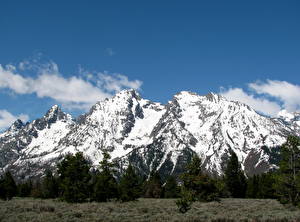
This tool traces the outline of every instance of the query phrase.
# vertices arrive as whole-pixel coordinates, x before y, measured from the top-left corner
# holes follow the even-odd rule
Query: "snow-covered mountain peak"
[[[180,92],[175,95],[174,96],[172,101],[170,102],[175,101],[181,101],[192,102],[198,100],[199,96],[199,95],[193,92],[187,91],[182,91]]]
[[[123,90],[121,91],[111,98],[106,98],[105,100],[97,102],[95,105],[93,105],[89,112],[84,116],[94,116],[97,120],[97,116],[99,116],[99,112],[112,112],[116,113],[121,112],[128,108],[128,107],[138,103],[141,99],[140,95],[135,91],[135,90],[132,89],[128,90]]]
[[[206,95],[204,96],[210,101],[216,103],[220,102],[222,100],[226,100],[226,98],[219,94],[216,94],[212,92],[211,92]]]
[[[23,120],[17,119],[10,127],[8,130],[8,131],[13,132],[19,131],[21,129],[26,125],[21,121]]]
[[[134,106],[138,105],[140,100],[141,100],[140,96],[133,90],[123,90],[114,96],[114,97],[97,102],[90,110],[88,114],[86,115],[86,119],[93,119],[98,121],[102,121],[103,120],[103,116],[105,113],[109,115],[109,119],[114,117],[115,116],[120,114],[122,115],[126,115],[132,111],[131,108]]]
[[[58,105],[54,105],[47,111],[43,118],[44,120],[50,122],[48,123],[53,123],[59,120],[66,121],[71,121],[72,118],[71,115],[64,112],[61,109]]]
[[[115,99],[130,99],[134,98],[138,100],[141,99],[141,98],[139,94],[136,90],[132,89],[125,89],[127,90],[123,90],[118,93],[113,97],[112,96],[113,101]]]
[[[50,108],[48,112],[54,112],[59,110],[60,111],[61,111],[61,107],[60,109],[59,105],[56,104],[54,105]]]
[[[180,92],[174,96],[174,99],[178,101],[183,101],[186,103],[190,103],[201,102],[206,101],[214,103],[218,103],[221,101],[227,101],[226,98],[221,95],[211,92],[206,95],[199,95],[196,93],[188,91],[182,91]]]
[[[194,92],[190,91],[181,91],[179,92],[173,96],[175,97],[179,97],[194,96],[198,96],[198,94]]]
[[[65,153],[83,152],[96,166],[101,159],[103,150],[109,151],[111,155],[120,165],[120,169],[130,162],[143,174],[148,175],[151,170],[158,170],[165,178],[170,174],[177,174],[182,172],[184,166],[195,153],[202,157],[203,165],[207,171],[220,175],[224,169],[224,165],[232,150],[236,153],[243,167],[248,174],[266,171],[273,166],[269,161],[271,150],[268,154],[261,147],[266,146],[271,149],[284,143],[288,134],[299,134],[300,118],[299,112],[284,120],[271,118],[261,115],[248,106],[242,103],[228,100],[220,95],[212,93],[205,95],[199,95],[193,92],[183,91],[177,94],[165,105],[144,99],[134,90],[124,90],[110,98],[96,103],[89,112],[79,117],[76,122],[72,120],[70,115],[65,113],[56,105],[50,108],[46,115],[25,125],[17,122],[15,128],[20,130],[13,133],[6,131],[0,138],[0,167],[9,167],[13,169],[20,175],[25,173],[40,175],[42,167],[53,166]],[[38,171],[30,173],[33,168]]]

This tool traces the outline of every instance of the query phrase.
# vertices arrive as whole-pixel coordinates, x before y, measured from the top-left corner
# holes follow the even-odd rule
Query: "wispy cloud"
[[[100,88],[102,88],[110,92],[116,92],[120,91],[125,88],[140,89],[141,85],[142,85],[142,81],[138,80],[130,81],[127,76],[120,74],[116,74],[110,75],[106,72],[102,73],[98,73],[97,76],[97,86]]]
[[[10,65],[4,66],[0,65],[0,88],[6,88],[17,94],[35,94],[39,98],[50,98],[60,103],[65,107],[69,109],[79,109],[86,110],[97,101],[110,97],[119,91],[124,89],[131,88],[139,90],[142,84],[141,80],[129,80],[127,76],[120,74],[110,74],[107,72],[102,73],[92,72],[81,72],[81,76],[75,75],[68,78],[60,74],[58,66],[56,63],[52,62],[38,66],[35,64],[24,62],[19,65],[19,69],[15,66]],[[36,77],[27,77],[21,74],[20,71],[33,68],[36,72]]]
[[[244,103],[248,105],[257,111],[271,116],[276,116],[279,111],[281,110],[281,106],[275,102],[269,101],[268,99],[264,98],[255,97],[254,95],[249,94],[242,89],[240,88],[230,88],[226,90],[225,89],[221,90],[221,94],[225,97],[230,100],[237,101]]]
[[[271,80],[266,80],[268,81],[264,82],[259,81],[254,83],[249,83],[249,87],[254,90],[257,94],[270,96],[275,98],[282,102],[283,104],[284,109],[288,111],[293,111],[300,110],[300,85],[296,85],[285,81]]]
[[[0,131],[1,131],[9,127],[12,123],[18,119],[22,120],[23,122],[27,122],[29,120],[29,116],[24,114],[19,114],[21,115],[16,116],[12,114],[6,110],[0,110]]]
[[[285,81],[271,80],[264,81],[266,82],[259,81],[252,83],[247,84],[248,88],[247,89],[237,88],[230,88],[226,89],[223,87],[221,87],[220,93],[227,98],[231,100],[238,101],[242,102],[250,106],[256,110],[267,115],[273,116],[277,115],[279,111],[284,109],[290,112],[299,111],[300,107],[300,86]]]
[[[107,54],[107,55],[112,56],[116,54],[115,51],[114,52],[112,48],[106,48],[105,51]]]

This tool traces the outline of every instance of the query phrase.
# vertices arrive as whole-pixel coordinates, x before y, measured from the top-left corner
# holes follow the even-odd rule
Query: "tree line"
[[[99,168],[95,170],[80,151],[74,155],[68,153],[61,162],[57,164],[57,177],[49,170],[45,170],[45,176],[39,180],[28,180],[17,185],[9,171],[4,174],[0,179],[0,199],[9,200],[16,196],[23,197],[46,198],[59,198],[64,201],[75,203],[90,201],[103,202],[114,200],[125,202],[135,200],[141,197],[150,198],[174,198],[178,197],[178,186],[175,177],[170,176],[167,180],[164,186],[160,176],[158,172],[152,172],[148,178],[140,177],[132,165],[128,166],[121,178],[117,180],[115,176],[116,172],[115,166],[110,159],[110,155],[106,152],[103,153],[103,158],[99,164]]]
[[[163,183],[158,172],[152,171],[147,179],[139,176],[133,166],[129,164],[125,172],[118,181],[115,176],[116,172],[115,166],[110,159],[110,155],[104,151],[103,155],[103,159],[99,164],[99,168],[95,170],[91,170],[91,166],[88,160],[84,157],[83,153],[69,154],[57,165],[57,177],[49,170],[45,171],[45,176],[41,180],[33,181],[29,180],[22,183],[16,184],[11,174],[7,171],[0,179],[0,199],[9,200],[15,196],[26,197],[30,196],[40,198],[59,198],[68,202],[81,202],[90,201],[105,202],[115,200],[123,202],[136,200],[141,197],[150,198],[177,198],[176,204],[181,212],[184,213],[190,209],[193,201],[220,201],[220,198],[225,198],[229,197],[238,198],[272,198],[277,199],[282,203],[290,203],[294,205],[300,205],[300,141],[299,137],[293,136],[289,136],[286,143],[281,146],[280,151],[280,159],[279,169],[266,173],[252,176],[247,178],[238,161],[237,155],[232,151],[230,158],[225,166],[227,166],[222,177],[213,177],[205,173],[201,167],[202,165],[201,159],[195,155],[187,165],[184,173],[177,178],[171,176]]]

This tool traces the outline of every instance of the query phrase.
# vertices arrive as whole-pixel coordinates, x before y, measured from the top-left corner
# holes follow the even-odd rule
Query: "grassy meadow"
[[[223,199],[219,202],[202,203],[198,202],[194,203],[191,210],[184,214],[179,213],[174,199],[139,199],[138,201],[123,203],[117,202],[101,203],[91,202],[93,203],[70,204],[54,199],[50,199],[46,200],[29,198],[15,198],[10,201],[0,201],[0,221],[4,222],[8,221],[12,222],[27,221],[46,222],[55,221],[59,222],[66,221],[88,221],[107,222],[114,221],[118,222],[167,221],[177,222],[187,221],[191,222],[206,221],[300,221],[300,210],[291,206],[284,206],[275,200],[249,199]]]

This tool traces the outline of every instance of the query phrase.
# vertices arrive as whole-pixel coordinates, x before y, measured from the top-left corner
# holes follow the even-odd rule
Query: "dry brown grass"
[[[13,222],[28,221],[44,222],[53,221],[61,222],[66,221],[87,221],[108,222],[112,221],[117,222],[135,222],[166,221],[179,222],[183,221],[187,222],[210,221],[218,222],[241,221],[247,221],[251,222],[258,221],[272,222],[279,221],[300,221],[300,210],[294,207],[290,207],[284,206],[274,200],[229,199],[222,199],[220,203],[216,202],[206,203],[194,203],[191,210],[184,214],[178,212],[174,199],[141,199],[135,202],[121,203],[117,202],[101,203],[92,203],[70,204],[56,200],[44,200],[28,198],[15,198],[10,201],[0,201],[0,222],[9,221]]]

